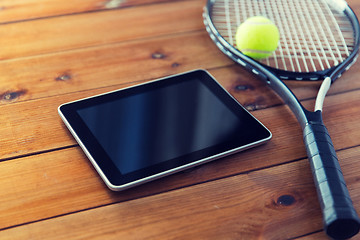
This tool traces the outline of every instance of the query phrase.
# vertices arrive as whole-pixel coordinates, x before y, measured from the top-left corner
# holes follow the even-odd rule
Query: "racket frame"
[[[359,21],[351,8],[348,6],[343,10],[350,20],[353,26],[355,43],[354,44],[354,49],[346,59],[337,65],[325,70],[309,73],[294,72],[281,70],[265,65],[245,55],[225,40],[217,30],[213,23],[211,16],[211,10],[215,0],[208,0],[203,13],[204,24],[211,38],[221,51],[230,58],[256,75],[273,89],[284,101],[294,113],[303,130],[310,120],[311,118],[311,112],[305,109],[293,93],[282,80],[304,80],[317,81],[326,79],[327,77],[331,79],[331,84],[338,78],[356,62],[359,54],[360,36]],[[322,101],[319,102],[317,109],[322,110],[322,104],[329,86],[324,94],[322,91]]]

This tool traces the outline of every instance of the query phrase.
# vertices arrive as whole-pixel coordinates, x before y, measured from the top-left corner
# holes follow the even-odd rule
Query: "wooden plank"
[[[54,18],[36,20],[2,25],[0,29],[0,35],[7,36],[0,39],[0,45],[8,47],[2,49],[0,56],[1,60],[30,56],[79,48],[85,48],[90,46],[103,45],[124,41],[152,37],[160,35],[180,33],[185,32],[203,29],[204,28],[201,17],[203,4],[203,1],[171,1],[168,3],[151,5],[147,5],[135,8],[117,9],[113,11],[106,11],[94,12],[78,15],[71,15]],[[163,16],[167,16],[165,22]],[[178,11],[180,7],[183,11]]]
[[[0,144],[0,159],[9,158],[21,155],[63,147],[75,144],[74,140],[70,135],[61,121],[56,111],[57,107],[62,103],[101,93],[116,88],[112,87],[107,89],[98,89],[87,92],[79,92],[26,102],[22,102],[5,105],[0,107],[2,122],[7,123],[0,126],[2,137]],[[357,120],[360,112],[358,103],[359,99],[359,91],[356,91],[341,95],[336,95],[328,97],[325,103],[324,119],[328,125],[330,133],[333,135],[335,145],[338,149],[356,145],[360,132],[353,129],[359,129],[359,123]],[[288,139],[283,141],[297,145],[301,138],[301,131],[293,116],[285,105],[277,108],[273,108],[269,110],[253,112],[259,119],[274,132],[274,138],[278,138],[277,134],[281,134],[283,138]],[[304,151],[294,152],[291,158],[299,158],[304,157]],[[273,140],[271,144],[277,144],[280,149],[283,148],[281,140],[279,142]],[[344,140],[344,135],[351,131],[352,136]],[[311,105],[313,101],[309,101],[307,105]],[[220,82],[224,85],[229,84],[225,82]],[[22,126],[28,126],[26,129]]]
[[[228,157],[179,174],[120,193],[109,192],[90,165],[88,160],[79,148],[72,148],[0,162],[0,199],[5,203],[0,205],[0,224],[2,228],[76,211],[121,201],[138,198],[151,194],[222,178],[292,161],[306,157],[305,150],[302,141],[302,134],[294,118],[289,114],[289,110],[284,106],[256,111],[254,113],[272,130],[274,137],[268,144]],[[11,150],[11,154],[16,155],[64,146],[66,142],[76,144],[70,134],[57,116],[45,109],[49,99],[34,102],[43,117],[29,116],[35,109],[16,109],[23,114],[19,117],[16,112],[3,114],[19,124],[31,127],[21,128],[17,126],[12,126],[10,133],[14,133],[13,139],[2,138],[0,149],[2,153]],[[347,95],[330,97],[326,122],[333,137],[335,148],[340,149],[358,145],[360,136],[358,119],[360,114],[358,102],[360,96],[359,91]],[[356,159],[338,151],[340,163],[345,164],[350,160],[356,169]],[[351,176],[350,183],[356,180],[357,171],[349,174],[347,169],[346,174]],[[348,152],[359,154],[360,148],[356,151],[352,150]],[[350,107],[345,110],[345,105],[350,103]],[[59,102],[63,96],[55,98]],[[17,146],[12,148],[11,143]]]
[[[6,124],[0,126],[2,133],[2,139],[0,147],[0,158],[6,158],[67,146],[74,144],[74,140],[69,136],[68,132],[63,125],[56,111],[57,107],[62,103],[74,100],[115,89],[115,87],[94,90],[87,92],[81,92],[68,94],[44,99],[40,99],[28,102],[20,102],[1,106],[0,111],[3,113],[1,117]],[[330,124],[330,131],[334,131],[333,135],[342,138],[344,133],[339,126],[342,126],[353,133],[354,137],[345,141],[340,140],[338,144],[336,144],[337,148],[342,148],[356,144],[355,140],[359,133],[350,129],[360,125],[356,119],[359,113],[359,106],[355,103],[359,100],[358,91],[338,96],[331,96],[326,99],[325,106],[325,121]],[[267,126],[274,132],[286,125],[287,130],[282,129],[282,134],[293,136],[298,139],[301,134],[291,127],[298,126],[292,115],[286,107],[282,107],[263,112],[256,111],[255,115]],[[43,89],[53,89],[51,91],[61,91],[60,87],[54,88],[46,87],[46,83]],[[225,77],[224,81],[220,78],[220,82],[225,86],[229,84]],[[76,89],[76,86],[70,81],[63,84],[69,84]],[[273,98],[277,99],[274,94],[271,92]],[[30,126],[24,130],[24,125]],[[333,119],[337,122],[332,125]],[[294,158],[303,157],[303,152],[302,155]],[[354,117],[349,117],[350,113]],[[287,133],[292,131],[292,135]],[[48,140],[53,138],[53,142]],[[311,100],[308,105],[312,104]],[[278,116],[286,116],[280,118]],[[241,98],[240,102],[244,101]]]
[[[170,1],[168,0],[74,0],[70,1],[50,0],[29,0],[25,1],[21,0],[2,0],[0,3],[1,12],[0,17],[0,22],[2,24],[11,22],[29,20],[41,18],[52,17],[62,15],[66,15],[86,12],[119,8],[132,7],[147,4],[152,4]]]
[[[0,84],[0,105],[15,101],[40,98],[61,94],[133,82],[147,80],[198,68],[212,68],[232,64],[228,58],[219,53],[205,32],[196,32],[179,35],[163,37],[121,44],[116,44],[48,55],[17,60],[5,61],[0,62],[0,68],[2,72]],[[6,97],[13,92],[13,97]]]
[[[118,8],[131,7],[146,4],[151,4],[165,2],[175,0],[73,0],[70,2],[66,2],[58,0],[29,0],[25,1],[21,0],[2,0],[0,3],[1,10],[0,19],[0,23],[5,23],[10,22],[27,20],[37,18],[42,18],[61,15],[65,15],[93,11]],[[356,0],[347,0],[348,4],[352,7],[355,12],[359,13],[360,3]]]
[[[21,101],[40,98],[79,91],[116,85],[120,88],[121,84],[147,80],[198,68],[204,68],[209,69],[219,81],[226,80],[226,87],[237,99],[243,96],[250,97],[242,102],[250,109],[257,109],[282,103],[262,82],[258,81],[254,75],[249,73],[239,66],[235,66],[222,70],[218,68],[234,64],[216,48],[205,31],[180,34],[175,36],[168,36],[138,41],[134,41],[53,54],[6,61],[0,61],[0,68],[2,72],[0,79],[0,105]],[[330,90],[330,94],[356,89],[360,89],[360,82],[355,79],[360,72],[360,64],[356,64],[337,81]],[[287,81],[289,86],[300,99],[314,98],[319,86],[319,82],[297,82]]]
[[[311,232],[319,231],[322,227],[321,215],[308,162],[304,160],[263,170],[251,172],[147,197],[120,203],[104,206],[101,197],[115,201],[125,197],[130,192],[116,193],[99,190],[100,186],[89,178],[89,169],[75,159],[66,159],[60,155],[51,161],[37,160],[14,160],[14,165],[20,169],[10,168],[11,162],[2,163],[0,178],[8,184],[2,184],[0,194],[7,194],[0,198],[8,203],[15,203],[7,207],[2,204],[0,218],[3,226],[16,219],[21,221],[36,216],[45,217],[57,211],[70,211],[82,206],[84,211],[37,222],[1,231],[0,238],[28,239],[32,236],[46,236],[52,239],[96,239],[100,237],[108,239],[171,239],[179,237],[186,239],[236,239],[240,238],[253,239],[288,239]],[[340,152],[341,164],[356,208],[360,211],[360,195],[354,192],[360,185],[357,177],[360,167],[356,160],[360,157],[360,147]],[[28,181],[17,181],[20,176],[19,171]],[[158,185],[149,183],[148,188],[157,189]],[[91,203],[96,208],[87,210],[87,203]],[[30,172],[36,171],[35,176]],[[58,161],[62,162],[60,167]]]
[[[0,34],[8,37],[0,39],[0,44],[7,47],[2,49],[0,59],[7,59],[60,51],[83,47],[116,42],[132,39],[159,35],[160,34],[170,34],[174,32],[180,32],[204,29],[201,18],[201,14],[205,1],[169,1],[169,3],[159,4],[150,4],[141,8],[140,7],[110,11],[92,12],[80,15],[72,15],[48,19],[38,19],[31,21],[15,23],[3,25],[0,29]],[[32,12],[26,7],[34,6],[34,13],[40,11],[45,11],[44,6],[57,9],[62,5],[69,9],[69,5],[57,2],[45,3],[35,3],[31,0],[30,2],[18,1],[4,1],[2,14],[18,9],[27,9],[27,12]],[[130,5],[143,4],[139,1],[129,2],[125,1],[121,4]],[[71,7],[84,5],[89,4],[95,4],[91,0],[88,4],[85,0],[85,4],[71,4]],[[352,1],[351,6],[355,7],[355,11],[359,11],[358,3]],[[167,21],[163,21],[160,16],[168,16]],[[104,1],[96,4],[96,5],[104,4]],[[183,11],[177,11],[180,7]],[[37,7],[41,10],[36,11]]]
[[[197,239],[283,239],[296,237],[322,230],[321,218],[308,164],[305,155],[300,128],[286,106],[268,107],[281,104],[281,100],[252,75],[240,67],[236,67],[216,49],[203,28],[191,30],[191,26],[200,26],[201,16],[195,16],[202,9],[195,7],[187,22],[197,20],[196,24],[177,25],[175,29],[160,30],[153,35],[136,35],[143,25],[134,22],[133,33],[129,30],[127,38],[99,29],[103,19],[98,19],[96,32],[105,34],[103,43],[100,38],[92,40],[87,27],[85,37],[77,35],[62,43],[64,37],[47,25],[51,22],[66,26],[71,35],[75,27],[61,22],[72,18],[68,16],[27,22],[40,25],[32,28],[47,31],[60,38],[57,43],[46,45],[51,38],[42,32],[39,36],[47,36],[47,41],[35,41],[27,46],[35,46],[34,51],[23,48],[23,43],[31,37],[30,33],[25,32],[18,49],[10,39],[7,46],[14,49],[14,55],[7,60],[0,61],[1,76],[0,81],[0,161],[0,203],[0,239],[26,239],[47,237],[53,239],[164,239],[174,238]],[[249,109],[262,109],[253,112],[274,134],[274,139],[266,145],[120,193],[108,191],[80,149],[72,146],[75,142],[56,113],[57,106],[61,103],[174,73],[199,67],[208,68],[232,94]],[[348,185],[358,210],[360,200],[358,175],[359,169],[358,160],[360,155],[359,138],[359,81],[355,80],[360,70],[358,63],[331,89],[331,96],[325,100],[325,121],[333,138]],[[306,106],[311,106],[319,84],[291,82],[290,86],[301,99],[312,99],[304,102]],[[85,21],[86,16],[102,16],[114,25],[121,17],[97,13],[78,14]],[[110,11],[117,14],[136,11],[129,8]],[[22,23],[13,23],[5,26],[30,26]],[[141,11],[152,8],[150,1],[148,6],[141,7]],[[267,169],[262,169],[287,162],[291,163]],[[79,49],[83,43],[89,48]]]

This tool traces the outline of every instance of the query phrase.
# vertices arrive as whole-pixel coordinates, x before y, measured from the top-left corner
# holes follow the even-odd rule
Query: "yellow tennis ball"
[[[261,16],[255,16],[248,19],[239,26],[236,33],[236,45],[239,50],[244,54],[248,56],[257,60],[270,56],[276,49],[278,45],[279,39],[279,31],[276,25],[269,19],[265,17]]]

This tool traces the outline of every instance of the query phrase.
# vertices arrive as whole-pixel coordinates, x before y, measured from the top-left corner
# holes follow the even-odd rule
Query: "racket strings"
[[[214,24],[218,31],[231,45],[235,46],[235,34],[238,26],[249,17],[261,15],[269,18],[278,26],[280,34],[279,46],[272,56],[260,61],[264,64],[279,69],[296,72],[314,72],[324,70],[335,66],[349,56],[353,49],[355,43],[353,29],[351,23],[347,17],[343,12],[338,12],[330,6],[323,0],[316,1],[312,0],[279,0],[275,1],[261,0],[252,1],[246,0],[221,0],[215,2],[212,12],[212,19]]]

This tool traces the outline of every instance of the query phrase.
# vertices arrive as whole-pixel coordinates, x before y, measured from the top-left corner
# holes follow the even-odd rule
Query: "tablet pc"
[[[271,139],[271,132],[244,108],[205,70],[195,70],[190,72],[168,77],[143,84],[83,99],[61,105],[58,109],[60,116],[99,174],[109,188],[116,191],[122,190],[226,156],[258,145]]]

